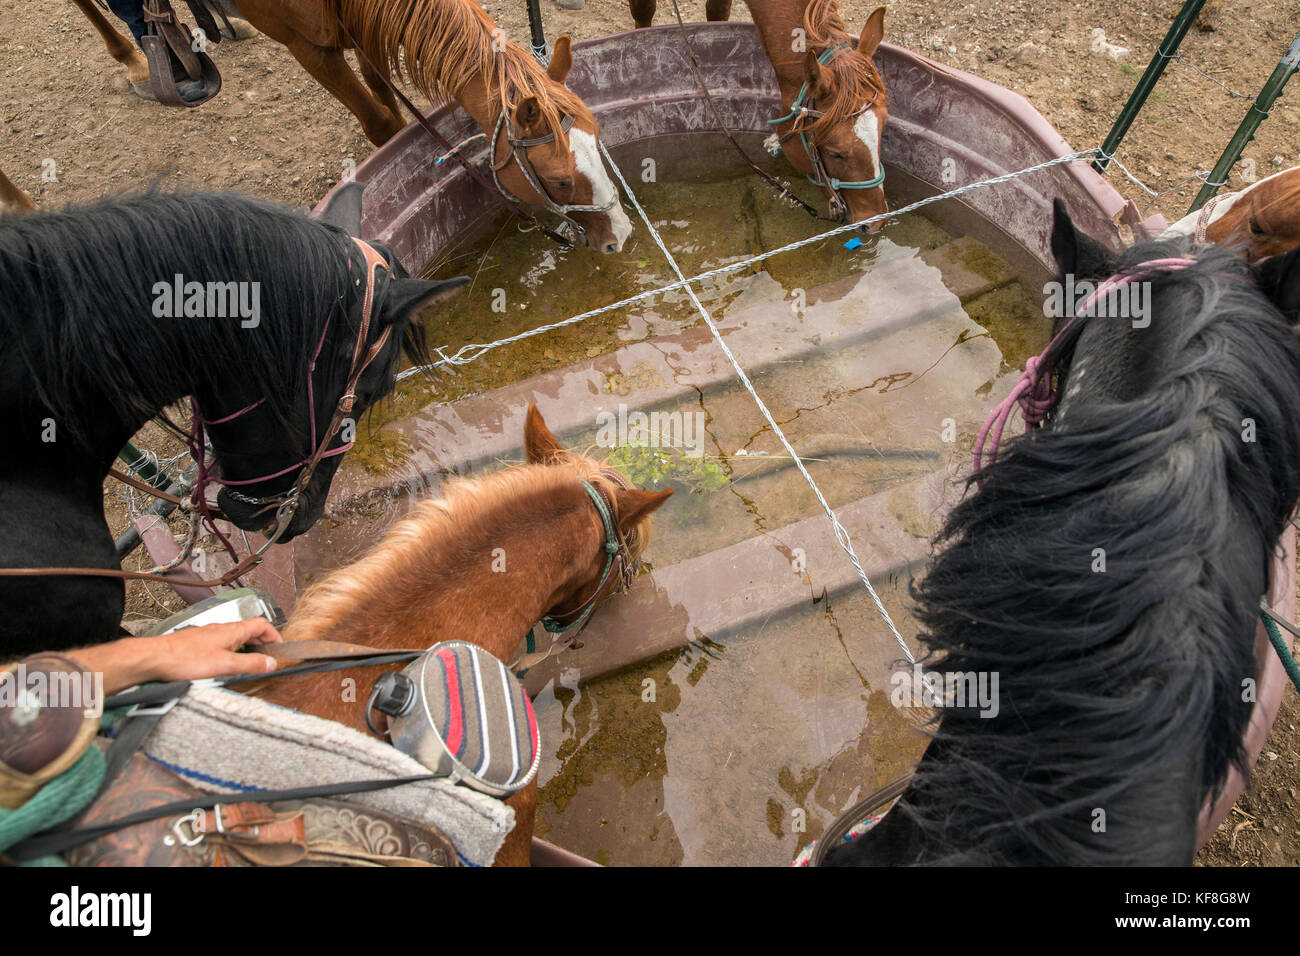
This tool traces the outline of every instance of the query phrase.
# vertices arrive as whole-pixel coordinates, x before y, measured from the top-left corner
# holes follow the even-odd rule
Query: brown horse
[[[418,90],[432,100],[455,99],[493,141],[492,159],[501,188],[522,202],[544,205],[577,221],[586,244],[607,253],[619,251],[632,229],[598,151],[599,125],[582,100],[563,85],[573,63],[568,36],[558,38],[549,68],[543,68],[527,50],[506,40],[491,18],[472,0],[239,0],[240,11],[255,28],[283,45],[318,82],[356,116],[371,142],[380,146],[407,125],[388,83],[391,76],[407,74]],[[127,67],[132,83],[148,78],[143,56],[108,25],[92,0],[74,0],[103,36],[112,56]],[[353,47],[352,39],[360,46],[361,82],[343,53]]]
[[[1251,263],[1300,247],[1300,167],[1294,167],[1259,181],[1242,190],[1217,196],[1199,210],[1190,214],[1170,227],[1163,236],[1187,235],[1220,245],[1240,247]]]
[[[26,192],[14,184],[4,173],[0,170],[0,214],[7,213],[15,214],[31,212],[38,210],[36,204]]]
[[[888,116],[886,88],[872,58],[883,37],[885,8],[879,7],[868,17],[855,47],[835,0],[745,0],[764,48],[774,68],[781,93],[783,121],[774,125],[781,148],[791,165],[823,189],[837,218],[856,222],[889,211],[882,186],[881,141]],[[656,0],[629,0],[637,27],[649,26],[655,13]],[[725,20],[730,12],[730,1],[709,0],[706,12],[710,20]]]
[[[593,484],[613,506],[614,519],[634,561],[644,547],[649,534],[649,516],[672,494],[631,488],[617,473],[586,457],[565,450],[547,428],[535,406],[530,406],[525,425],[526,464],[473,480],[449,483],[441,499],[421,502],[360,561],[334,572],[304,593],[284,631],[285,640],[330,639],[386,648],[423,648],[452,638],[472,641],[508,663],[532,626],[546,614],[566,620],[615,591],[620,575],[612,574],[601,584],[606,564],[606,530],[582,482]],[[256,696],[365,730],[361,704],[343,702],[337,673],[282,678],[259,685]],[[516,811],[516,825],[497,857],[497,865],[524,865],[528,860],[536,800],[536,781],[508,801]]]

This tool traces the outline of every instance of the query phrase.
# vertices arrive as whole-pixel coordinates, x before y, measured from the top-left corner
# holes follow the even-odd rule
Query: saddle
[[[169,106],[190,108],[199,106],[218,95],[222,84],[221,76],[214,62],[202,49],[195,49],[194,32],[181,21],[168,0],[144,0],[143,13],[147,31],[141,42],[149,67],[151,89],[159,102]],[[229,19],[219,5],[209,0],[186,0],[192,15],[209,42],[219,43],[222,35],[215,17],[221,17],[228,32],[234,34]],[[202,97],[186,99],[179,90],[173,58],[178,61],[187,78],[202,85]]]
[[[455,847],[439,830],[361,804],[324,798],[267,804],[233,795],[232,802],[144,822],[111,833],[67,852],[65,859],[72,866],[459,866]],[[192,798],[198,803],[207,795],[158,763],[137,752],[79,822],[80,827],[91,827],[159,806]]]

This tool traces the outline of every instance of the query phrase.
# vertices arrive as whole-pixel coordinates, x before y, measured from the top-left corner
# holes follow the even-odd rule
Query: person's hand
[[[261,617],[238,622],[213,624],[182,629],[169,634],[141,640],[158,643],[145,651],[153,658],[154,675],[151,679],[161,681],[193,680],[228,675],[263,673],[275,670],[278,663],[274,658],[253,652],[235,653],[242,647],[281,642],[281,636],[267,619]]]
[[[189,628],[156,637],[127,638],[70,652],[87,670],[103,673],[105,693],[112,694],[131,686],[152,681],[196,680],[229,675],[266,673],[276,669],[276,659],[255,652],[235,653],[241,647],[280,642],[282,637],[264,617],[237,622],[213,624]]]

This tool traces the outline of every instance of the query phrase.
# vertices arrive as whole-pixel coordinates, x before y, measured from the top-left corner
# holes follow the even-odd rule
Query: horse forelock
[[[844,21],[834,0],[812,0],[805,11],[804,20],[810,48],[827,48],[840,44],[850,44],[821,67],[833,77],[830,99],[816,101],[816,107],[823,114],[814,120],[809,128],[815,143],[820,143],[834,127],[860,113],[865,108],[888,107],[888,94],[882,78],[874,62],[853,46]]]
[[[1238,763],[1251,705],[1241,702],[1243,681],[1254,678],[1256,603],[1265,586],[1268,556],[1300,492],[1300,355],[1284,319],[1252,286],[1244,263],[1216,248],[1153,292],[1153,322],[1184,326],[1162,340],[1163,365],[1132,401],[1097,401],[1012,443],[949,516],[932,569],[914,590],[925,643],[938,670],[999,674],[1000,717],[945,710],[904,811],[937,855],[950,861],[1045,863],[1191,862],[1198,810],[1220,790],[1232,762]],[[1124,256],[1125,266],[1169,252],[1163,244]],[[1095,829],[1099,809],[1109,826]]]

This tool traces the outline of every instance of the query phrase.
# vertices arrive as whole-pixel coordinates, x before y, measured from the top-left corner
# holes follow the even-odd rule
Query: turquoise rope
[[[1270,640],[1294,686],[1300,691],[1300,667],[1288,649],[1279,627],[1267,614],[1261,614],[1261,619]]]
[[[13,810],[0,808],[0,854],[22,841],[59,825],[79,814],[92,802],[99,791],[106,772],[105,757],[98,747],[91,745],[69,769],[47,782],[23,805]],[[56,855],[48,855],[20,864],[26,866],[66,866],[64,860]],[[101,718],[101,729],[108,727],[125,714],[124,708],[106,712]]]

